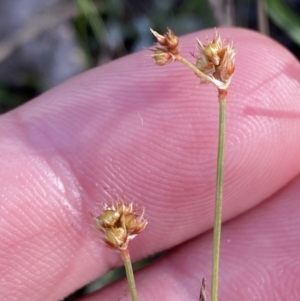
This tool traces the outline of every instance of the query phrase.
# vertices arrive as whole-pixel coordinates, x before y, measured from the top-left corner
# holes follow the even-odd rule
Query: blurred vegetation
[[[268,0],[264,2],[266,11],[270,17],[271,20],[280,28],[281,28],[286,35],[300,47],[300,21],[299,10],[298,13],[293,10],[282,0]],[[299,58],[299,52],[298,55]],[[300,7],[300,2],[299,5]]]
[[[163,33],[166,27],[170,27],[179,35],[209,27],[218,26],[240,26],[262,31],[282,43],[300,59],[300,1],[284,0],[183,0],[150,0],[146,1],[132,0],[71,0],[57,1],[53,0],[53,7],[59,6],[59,13],[65,8],[68,12],[60,15],[48,6],[41,7],[42,17],[39,26],[34,26],[35,17],[31,18],[25,26],[21,27],[16,31],[9,32],[4,37],[0,35],[0,70],[4,74],[0,79],[0,113],[6,112],[22,104],[58,83],[77,73],[147,47],[153,43],[153,39],[149,31],[150,26]],[[10,59],[14,62],[14,55],[27,44],[33,43],[36,38],[51,30],[55,23],[68,23],[76,38],[76,44],[69,47],[80,48],[78,59],[80,67],[76,66],[68,72],[69,66],[63,67],[58,63],[52,63],[51,69],[39,62],[39,69],[44,68],[44,72],[34,70],[34,61],[29,68],[21,65],[28,65],[28,58],[17,66],[7,63]],[[64,69],[67,74],[49,81],[48,77],[53,73],[55,78],[55,67]],[[15,75],[11,70],[22,70]],[[60,50],[54,49],[53,56]],[[8,81],[9,75],[15,78]],[[40,11],[37,16],[41,15]]]
[[[90,0],[71,0],[57,1],[53,0],[53,7],[45,5],[25,24],[12,31],[0,36],[0,69],[2,73],[0,80],[0,113],[6,112],[24,103],[48,89],[59,82],[56,78],[49,80],[47,73],[57,74],[56,69],[62,68],[59,64],[43,65],[44,56],[37,65],[47,72],[35,71],[34,50],[31,58],[19,62],[20,66],[15,65],[14,55],[24,54],[20,50],[35,42],[35,47],[44,48],[54,56],[59,52],[59,48],[53,50],[44,44],[40,47],[40,42],[45,44],[46,32],[53,40],[52,28],[59,24],[64,23],[71,34],[70,42],[67,46],[69,51],[77,54],[75,67],[69,64],[70,71],[58,78],[65,79],[85,70],[105,63],[130,53],[149,47],[154,41],[149,29],[151,27],[160,32],[164,32],[168,26],[178,35],[214,26],[236,26],[249,28],[260,31],[274,38],[291,50],[300,59],[300,1],[274,0],[185,0]],[[91,292],[123,276],[123,269],[118,269],[114,272],[110,272],[99,280],[75,293],[65,300],[74,300],[78,297]],[[153,260],[153,257],[136,264],[136,268],[140,268]],[[76,44],[72,42],[72,34],[74,34]]]

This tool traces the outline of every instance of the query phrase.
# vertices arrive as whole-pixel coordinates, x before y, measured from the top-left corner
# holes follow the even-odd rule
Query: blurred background
[[[270,36],[286,47],[300,60],[300,0],[295,0],[0,0],[0,114],[7,112],[71,77],[86,70],[153,45],[154,40],[149,30],[150,26],[163,34],[168,26],[178,35],[180,35],[209,27],[234,26],[244,27],[259,31],[264,34]],[[118,269],[108,273],[102,278],[86,286],[64,300],[75,300],[102,287],[124,275],[124,269]],[[135,264],[135,268],[141,268],[156,257],[148,259]]]
[[[168,26],[178,35],[214,26],[235,26],[251,28],[270,36],[284,45],[300,59],[300,0],[142,0],[0,0],[0,114],[4,113],[20,105],[69,78],[88,69],[105,63],[130,53],[144,49],[153,44],[154,40],[149,31],[150,26],[163,34]]]

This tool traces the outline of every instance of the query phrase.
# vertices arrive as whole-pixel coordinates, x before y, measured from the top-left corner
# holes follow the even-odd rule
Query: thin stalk
[[[121,256],[124,263],[126,274],[130,292],[131,298],[132,301],[138,301],[137,292],[134,277],[131,261],[129,251],[130,250],[126,249],[121,251]]]
[[[183,64],[192,70],[198,77],[203,79],[210,83],[214,84],[214,83],[211,77],[202,72],[198,69],[197,70],[196,66],[191,63],[181,56],[177,56],[177,58],[176,59]]]
[[[213,77],[206,74],[201,71],[193,64],[188,61],[183,57],[179,55],[178,54],[175,58],[176,61],[178,61],[186,66],[192,70],[198,77],[202,79],[208,83],[210,83],[217,87],[219,91],[225,91],[226,91],[228,86],[230,82],[228,83],[224,83],[219,80],[214,79]],[[222,87],[222,90],[221,89]]]
[[[212,271],[211,294],[211,301],[218,301],[218,290],[219,272],[220,250],[221,229],[222,217],[222,210],[223,188],[224,159],[225,137],[225,126],[226,104],[227,90],[222,90],[218,89],[219,107],[219,126],[218,145],[217,166],[216,189],[215,207],[214,224],[213,247],[213,258]]]

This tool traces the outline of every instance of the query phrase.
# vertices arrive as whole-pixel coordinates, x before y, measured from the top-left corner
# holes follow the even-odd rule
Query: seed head
[[[95,227],[103,233],[103,239],[107,246],[119,251],[127,249],[129,241],[132,239],[146,227],[147,222],[144,218],[144,208],[135,206],[131,203],[127,204],[122,200],[118,200],[118,201],[109,206],[106,203],[103,207],[99,216],[95,218]]]
[[[199,52],[199,56],[195,56],[196,60],[195,66],[201,71],[206,74],[211,76],[215,85],[220,89],[226,90],[230,84],[231,78],[235,68],[235,51],[232,45],[229,44],[225,45],[224,41],[221,40],[220,34],[216,30],[214,39],[211,41],[207,40],[207,44],[203,45],[198,39],[197,42],[197,48]]]
[[[175,56],[179,54],[179,40],[177,36],[171,31],[173,30],[168,29],[167,33],[164,35],[162,35],[155,31],[151,29],[150,30],[157,40],[158,44],[163,47],[160,49],[163,49],[171,54]]]

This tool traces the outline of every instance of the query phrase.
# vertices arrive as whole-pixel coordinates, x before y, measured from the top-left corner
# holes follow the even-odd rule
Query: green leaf
[[[98,12],[98,10],[94,2],[90,0],[77,0],[77,4],[82,14],[86,17],[87,21],[90,25],[99,44],[101,44],[101,38],[103,35],[105,31],[105,26],[103,21]]]
[[[300,19],[298,15],[281,0],[264,0],[264,7],[272,21],[288,35],[294,42],[300,46]]]

